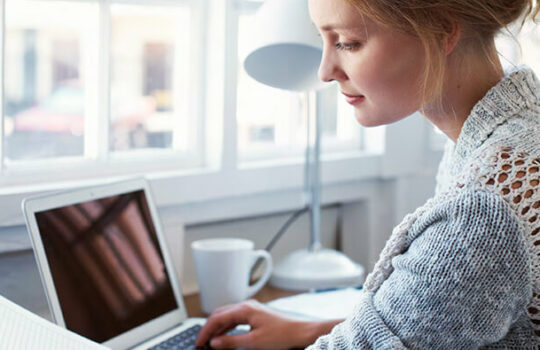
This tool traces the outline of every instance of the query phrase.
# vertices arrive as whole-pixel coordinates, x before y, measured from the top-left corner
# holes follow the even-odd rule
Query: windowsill
[[[236,169],[220,169],[202,168],[185,170],[146,172],[141,171],[137,172],[125,171],[129,176],[117,174],[91,174],[83,179],[84,169],[74,171],[71,179],[22,185],[5,186],[0,191],[0,227],[23,225],[24,221],[21,209],[21,203],[24,198],[49,192],[96,185],[118,181],[129,177],[144,176],[150,181],[156,203],[160,210],[171,207],[199,208],[189,221],[193,224],[222,219],[231,219],[268,212],[277,212],[297,209],[304,205],[304,177],[305,173],[303,159],[297,159],[293,161],[279,161],[253,163]],[[380,174],[381,154],[356,153],[342,156],[330,155],[324,156],[321,165],[321,180],[323,190],[340,184],[367,180],[377,178]],[[254,209],[258,200],[265,203],[258,209]],[[40,178],[54,178],[54,176],[43,174]],[[334,200],[339,200],[340,195],[333,194]],[[79,175],[78,179],[72,178]]]
[[[305,206],[306,200],[303,183],[304,165],[300,162],[275,162],[271,164],[252,166],[229,173],[225,170],[201,169],[171,172],[157,172],[148,176],[159,211],[160,219],[165,230],[173,230],[179,225],[194,225],[296,211]],[[338,203],[353,203],[380,196],[381,181],[390,179],[382,176],[382,165],[384,156],[363,154],[354,158],[330,157],[323,160],[323,179],[321,194],[321,204],[326,205]],[[0,254],[8,254],[27,251],[32,247],[26,230],[20,204],[25,197],[49,191],[101,184],[118,180],[127,176],[117,176],[105,178],[87,179],[12,187],[0,190]],[[419,175],[434,174],[441,155],[441,151],[431,150],[425,154],[423,166],[416,168],[415,173]],[[394,176],[411,176],[405,171]]]
[[[287,159],[271,158],[273,159],[254,160],[239,162],[239,169],[249,169],[262,168],[279,167],[289,165],[304,165],[305,153],[302,154],[295,157],[291,157]],[[330,152],[321,156],[321,163],[327,163],[335,161],[375,158],[383,156],[381,153],[365,151],[346,151],[342,152]]]

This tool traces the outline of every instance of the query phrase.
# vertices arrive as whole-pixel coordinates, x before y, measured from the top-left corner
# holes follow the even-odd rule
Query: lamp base
[[[294,291],[306,291],[318,289],[324,289],[353,286],[358,286],[363,282],[364,272],[364,268],[360,265],[355,263],[342,253],[332,249],[322,249],[314,251],[306,249],[301,249],[293,252],[277,265],[273,272],[270,282],[271,285],[282,289]]]

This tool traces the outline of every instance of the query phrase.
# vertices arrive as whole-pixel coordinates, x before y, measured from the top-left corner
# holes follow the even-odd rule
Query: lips
[[[363,95],[356,95],[348,94],[344,92],[341,93],[345,96],[345,98],[346,102],[352,105],[355,105],[361,102],[365,99],[365,96]]]

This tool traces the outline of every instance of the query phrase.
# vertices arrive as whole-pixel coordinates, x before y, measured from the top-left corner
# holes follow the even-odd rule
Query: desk
[[[252,298],[256,300],[264,303],[275,299],[295,295],[301,292],[296,292],[288,291],[272,287],[267,284],[258,292]],[[184,297],[185,306],[189,317],[207,317],[207,315],[201,310],[199,293],[185,296]]]

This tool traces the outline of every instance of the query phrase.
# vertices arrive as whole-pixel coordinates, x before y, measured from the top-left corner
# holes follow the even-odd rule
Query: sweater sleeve
[[[363,295],[351,317],[335,327],[330,334],[320,338],[308,350],[326,349],[473,349],[496,342],[505,336],[514,322],[526,311],[526,306],[531,296],[528,250],[517,220],[507,203],[496,195],[479,191],[467,191],[437,205],[420,217],[409,229],[408,237],[411,241],[408,250],[392,259],[393,271],[376,291],[364,291]]]

